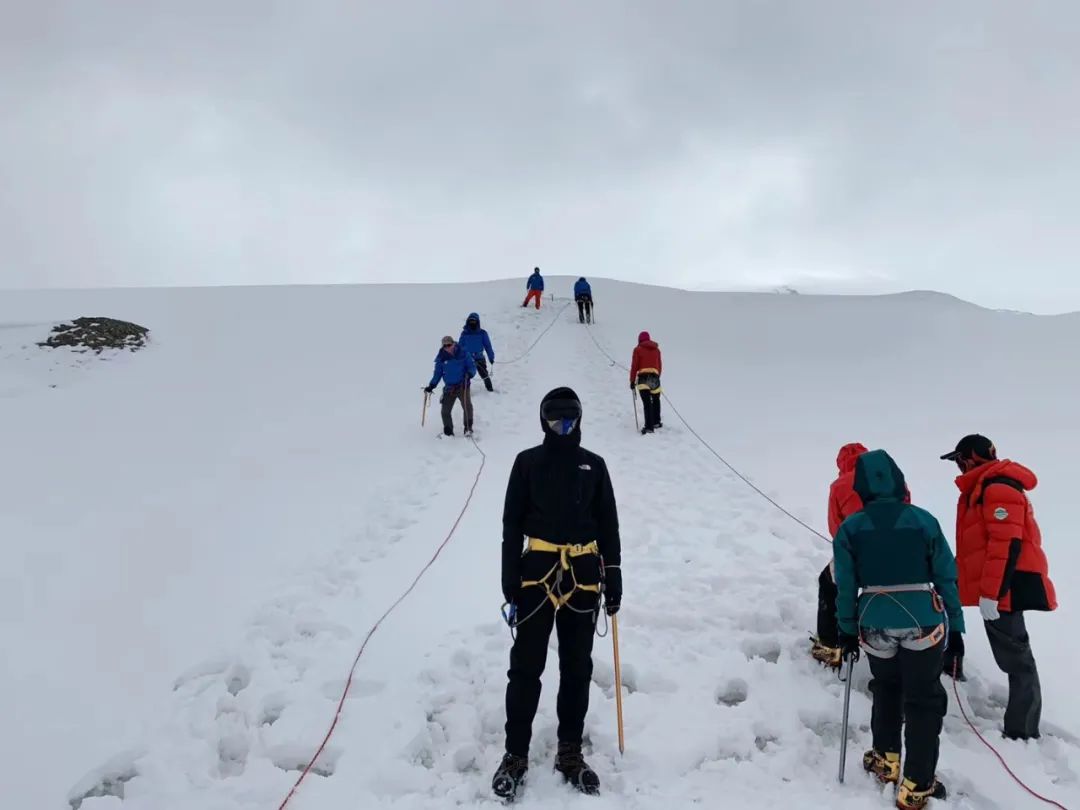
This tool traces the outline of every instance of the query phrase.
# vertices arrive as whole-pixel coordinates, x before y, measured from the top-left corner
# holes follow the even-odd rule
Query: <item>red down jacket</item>
[[[1048,574],[1048,562],[1042,547],[1041,533],[1026,493],[1037,486],[1037,478],[1031,470],[1011,460],[996,460],[973,469],[955,479],[960,493],[957,516],[956,553],[961,601],[964,606],[977,606],[981,597],[996,598],[1001,611],[1054,610],[1057,606],[1056,593]]]

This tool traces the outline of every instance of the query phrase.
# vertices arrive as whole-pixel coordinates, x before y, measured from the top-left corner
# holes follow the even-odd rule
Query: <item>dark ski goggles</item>
[[[581,405],[577,400],[569,399],[556,399],[544,402],[541,411],[541,417],[552,431],[558,435],[567,435],[575,429],[581,417]]]

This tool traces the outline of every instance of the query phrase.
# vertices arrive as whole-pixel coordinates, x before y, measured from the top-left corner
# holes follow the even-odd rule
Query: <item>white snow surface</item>
[[[1043,479],[1033,494],[1062,608],[1028,618],[1044,687],[1044,740],[1026,745],[999,739],[1005,679],[993,664],[976,611],[968,611],[967,682],[959,690],[976,723],[1033,788],[1080,809],[1080,704],[1073,689],[1080,551],[1070,504],[1075,503],[1080,316],[1040,317],[984,310],[945,296],[830,297],[695,293],[593,280],[598,324],[582,328],[567,300],[573,279],[551,278],[543,311],[521,310],[522,280],[472,285],[16,292],[0,298],[0,406],[5,424],[0,609],[5,651],[0,686],[6,806],[48,810],[234,810],[277,808],[327,730],[358,647],[376,619],[405,590],[448,534],[480,468],[481,454],[465,439],[439,440],[437,405],[420,428],[421,396],[441,334],[457,334],[467,313],[478,309],[497,349],[495,394],[476,389],[477,437],[487,460],[471,504],[442,556],[368,644],[327,752],[288,805],[292,808],[496,808],[488,787],[500,754],[509,633],[499,615],[500,518],[506,478],[515,453],[540,441],[537,404],[546,390],[571,384],[584,401],[583,444],[608,459],[619,503],[626,583],[621,625],[627,752],[617,754],[610,637],[597,640],[586,753],[605,785],[602,798],[576,796],[552,774],[557,666],[553,647],[535,732],[530,781],[521,808],[890,807],[892,799],[861,772],[860,753],[870,745],[866,664],[855,672],[847,784],[836,784],[843,685],[807,657],[819,573],[830,549],[727,471],[666,405],[661,433],[637,436],[626,375],[592,340],[626,364],[639,330],[648,329],[664,350],[666,391],[694,430],[767,493],[820,530],[837,447],[851,440],[888,449],[906,472],[915,500],[937,515],[951,538],[956,496],[951,466],[937,460],[964,432],[981,431]],[[1041,806],[1016,786],[963,722],[949,681],[950,702],[939,772],[955,794],[948,807],[990,810]],[[119,316],[152,328],[145,351],[97,356],[38,348],[52,323],[82,315]]]

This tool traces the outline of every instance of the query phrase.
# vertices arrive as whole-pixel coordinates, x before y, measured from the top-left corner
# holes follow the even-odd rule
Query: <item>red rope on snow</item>
[[[437,548],[431,559],[421,570],[408,588],[382,615],[374,624],[365,637],[353,662],[332,722],[324,738],[313,756],[285,798],[279,806],[278,810],[284,810],[313,768],[332,737],[340,720],[344,705],[349,693],[358,664],[368,644],[381,625],[400,604],[411,594],[427,571],[432,567],[451,540],[471,503],[486,463],[486,455],[473,439],[473,443],[481,456],[481,463],[464,504],[445,539]]]
[[[969,717],[960,698],[956,680],[953,677],[953,689],[959,706],[964,719],[978,738],[995,756],[1012,779],[1024,790],[1033,797],[1044,803],[1062,810],[1069,810],[1065,806],[1056,801],[1040,795],[1021,780],[1012,770],[1004,758],[982,734]]]

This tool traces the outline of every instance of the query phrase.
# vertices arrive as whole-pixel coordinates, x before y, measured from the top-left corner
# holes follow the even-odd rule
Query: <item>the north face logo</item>
[[[580,464],[579,467],[580,470],[589,471],[591,471],[591,466],[588,464]]]

